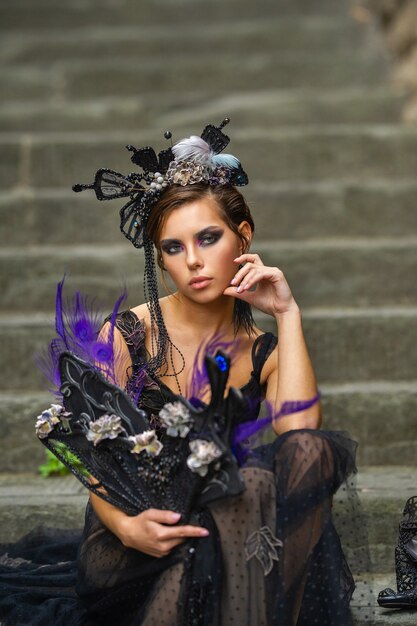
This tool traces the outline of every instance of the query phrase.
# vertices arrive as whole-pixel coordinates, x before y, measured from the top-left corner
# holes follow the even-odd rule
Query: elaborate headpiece
[[[173,146],[156,154],[154,149],[148,146],[138,149],[131,145],[125,147],[134,154],[130,161],[142,168],[142,172],[123,175],[108,168],[101,168],[96,173],[94,182],[90,184],[75,184],[72,189],[77,192],[87,189],[94,189],[98,200],[111,200],[117,198],[130,197],[129,201],[120,209],[121,230],[126,237],[137,248],[143,247],[147,241],[146,224],[153,206],[157,202],[165,188],[174,184],[185,186],[203,182],[212,185],[225,185],[242,186],[248,184],[248,178],[237,158],[230,154],[220,154],[230,142],[230,138],[221,131],[230,122],[229,118],[225,118],[218,128],[207,124],[200,137],[192,136],[178,142]],[[169,140],[172,135],[168,130],[164,137]]]
[[[124,175],[107,168],[100,168],[96,173],[94,182],[90,184],[75,184],[72,189],[77,192],[87,189],[93,189],[98,200],[109,200],[126,197],[130,198],[120,211],[121,222],[120,227],[123,234],[137,248],[143,247],[145,260],[144,283],[145,298],[148,303],[151,321],[151,332],[156,344],[156,352],[148,363],[149,371],[162,373],[176,377],[179,390],[181,392],[177,377],[178,372],[168,373],[169,365],[173,363],[172,352],[173,348],[181,355],[184,367],[184,358],[179,350],[171,341],[167,332],[159,304],[159,299],[153,245],[146,232],[146,225],[152,209],[167,187],[173,185],[183,186],[197,184],[242,186],[248,184],[248,178],[237,158],[229,154],[220,154],[229,143],[231,139],[221,131],[229,122],[229,118],[225,118],[218,127],[210,124],[205,127],[200,137],[194,136],[181,140],[171,147],[156,154],[153,148],[148,146],[138,149],[129,144],[126,148],[133,153],[131,161],[143,171]],[[245,310],[249,325],[253,324],[253,319],[247,304],[237,300],[237,307]],[[171,139],[172,133],[168,131],[164,134],[166,139]]]

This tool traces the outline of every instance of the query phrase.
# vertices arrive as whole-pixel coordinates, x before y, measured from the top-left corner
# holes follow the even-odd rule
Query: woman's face
[[[233,260],[243,252],[241,240],[228,226],[223,220],[215,200],[211,198],[206,198],[197,201],[193,201],[171,211],[164,221],[160,232],[159,241],[163,264],[179,291],[191,300],[202,303],[210,302],[220,297],[238,269]],[[250,228],[246,221],[241,223],[240,228],[250,238]]]

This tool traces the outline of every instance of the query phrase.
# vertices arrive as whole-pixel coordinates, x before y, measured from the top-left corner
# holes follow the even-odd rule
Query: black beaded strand
[[[148,304],[151,322],[151,349],[152,355],[149,362],[149,369],[152,374],[162,376],[175,377],[176,382],[179,393],[182,394],[182,390],[177,376],[185,369],[185,360],[184,356],[178,347],[171,341],[166,328],[159,302],[159,295],[155,263],[153,243],[148,239],[144,245],[145,270],[144,273],[144,291],[145,299]],[[175,370],[173,355],[175,349],[180,356],[182,361],[182,365],[179,371]],[[168,373],[171,365],[172,373]]]

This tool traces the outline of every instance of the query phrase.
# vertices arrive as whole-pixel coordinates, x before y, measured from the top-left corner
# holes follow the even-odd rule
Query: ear
[[[245,253],[249,251],[252,237],[252,230],[250,225],[247,221],[243,221],[239,224],[238,229],[239,233],[244,237],[247,243],[244,246],[242,242],[242,247],[241,254]]]

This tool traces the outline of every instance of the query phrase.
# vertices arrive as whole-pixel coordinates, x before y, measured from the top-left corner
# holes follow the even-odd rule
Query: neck
[[[189,332],[207,335],[220,332],[234,332],[234,322],[233,318],[234,304],[234,299],[228,296],[223,296],[213,302],[202,304],[197,303],[185,297],[182,293],[177,292],[167,298],[169,310],[167,312],[175,322],[188,328]]]

